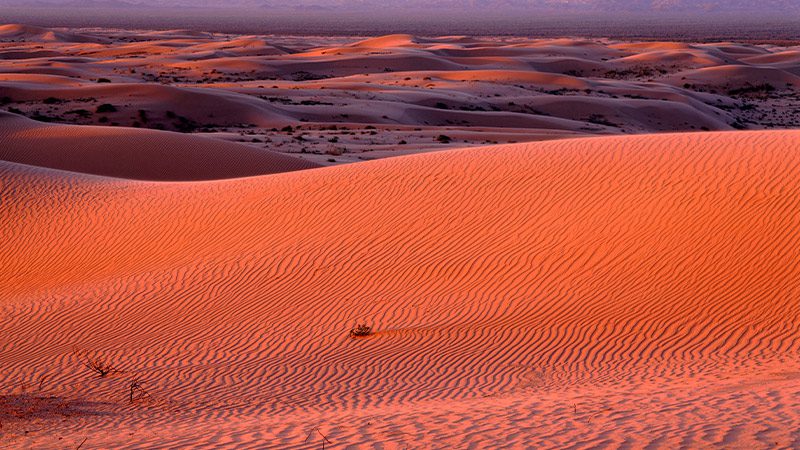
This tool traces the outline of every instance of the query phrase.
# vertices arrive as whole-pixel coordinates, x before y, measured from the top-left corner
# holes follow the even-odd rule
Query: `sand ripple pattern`
[[[66,420],[55,432],[15,436],[12,445],[48,448],[59,435],[71,442],[84,434],[111,447],[319,448],[303,441],[308,430],[319,425],[340,448],[430,448],[551,447],[556,448],[797,447],[800,388],[800,131],[681,134],[599,138],[458,150],[266,176],[209,182],[149,183],[101,178],[0,162],[0,314],[3,326],[0,353],[2,385],[34,384],[46,373],[48,393],[111,405],[104,413]],[[73,345],[118,362],[127,374],[105,380],[92,379],[71,352]],[[136,409],[121,402],[128,376],[141,375],[160,404]],[[378,333],[366,339],[348,340],[347,331],[359,321],[369,323]]]

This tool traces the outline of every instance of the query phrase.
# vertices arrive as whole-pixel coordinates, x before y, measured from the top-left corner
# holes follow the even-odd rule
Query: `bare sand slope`
[[[0,382],[15,393],[2,398],[4,445],[26,448],[73,448],[87,437],[86,448],[320,448],[323,433],[335,448],[610,448],[795,447],[800,445],[800,328],[800,132],[780,131],[589,138],[431,153],[336,167],[224,181],[185,183],[146,183],[96,177],[0,162],[0,268],[0,315],[3,319]],[[126,372],[97,379],[73,353],[74,346]],[[151,397],[128,404],[130,382],[138,377]],[[373,326],[374,336],[349,340],[347,331],[358,322]]]
[[[207,180],[269,174],[318,167],[314,163],[283,154],[240,144],[210,139],[199,136],[162,131],[106,127],[43,124],[14,114],[0,112],[0,160],[24,164],[96,175],[142,180],[176,181]]]

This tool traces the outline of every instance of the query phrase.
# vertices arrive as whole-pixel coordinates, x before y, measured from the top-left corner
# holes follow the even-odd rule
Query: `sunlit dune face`
[[[1,306],[13,348],[7,355],[4,382],[48,374],[50,390],[71,399],[95,400],[102,415],[79,416],[104,434],[91,436],[104,445],[158,446],[230,436],[300,446],[305,428],[325,416],[324,434],[336,442],[359,442],[369,436],[389,442],[460,446],[469,427],[479,427],[478,443],[507,442],[519,446],[562,445],[603,434],[640,444],[686,439],[685,415],[722,430],[737,430],[737,442],[756,444],[766,431],[771,442],[789,442],[795,412],[791,404],[765,397],[798,395],[793,353],[797,351],[797,227],[797,132],[736,132],[569,140],[434,153],[345,166],[223,181],[163,184],[113,180],[8,163],[0,165],[4,189],[14,193],[1,211],[10,221],[0,258],[5,296]],[[141,374],[153,399],[143,400],[134,408],[116,399],[128,387],[129,374]],[[86,354],[116,363],[126,373],[95,379],[75,356]],[[22,445],[54,442],[56,435],[33,434],[18,438]],[[385,423],[380,432],[346,425],[353,420]],[[55,429],[67,437],[79,432],[70,416]],[[365,322],[371,329],[365,337],[348,337],[348,331]],[[698,445],[721,445],[722,435],[692,439]],[[217,430],[198,437],[194,429],[214,421]],[[647,405],[662,405],[645,417],[634,413]],[[143,421],[153,433],[128,434]],[[598,430],[587,425],[585,415],[605,424]],[[541,411],[549,411],[553,421],[534,421]],[[456,419],[463,416],[480,418],[478,425]],[[527,433],[509,438],[520,425]],[[253,432],[254,422],[270,424]]]

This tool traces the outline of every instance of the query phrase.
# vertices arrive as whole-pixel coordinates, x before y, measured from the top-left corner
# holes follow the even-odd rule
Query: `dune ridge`
[[[105,127],[43,124],[17,115],[0,112],[0,160],[17,163],[95,175],[139,180],[168,181],[208,180],[261,175],[317,167],[315,163],[283,154],[240,144],[163,131]]]
[[[607,137],[485,147],[408,156],[344,166],[221,181],[177,183],[148,183],[102,178],[0,161],[0,216],[11,220],[0,231],[0,281],[5,334],[1,380],[5,385],[34,384],[45,374],[45,392],[70,401],[88,401],[92,414],[66,417],[46,434],[11,431],[14,445],[34,448],[79,440],[88,429],[93,444],[118,448],[192,446],[202,448],[320,448],[315,426],[337,446],[352,448],[459,448],[469,446],[548,447],[793,447],[800,439],[792,426],[800,417],[800,307],[796,300],[800,277],[800,131],[768,131]],[[72,345],[117,362],[127,373],[100,380],[91,377],[72,352]],[[142,376],[156,401],[129,406],[120,399],[133,375]],[[357,323],[372,325],[375,335],[349,340],[346,332]]]

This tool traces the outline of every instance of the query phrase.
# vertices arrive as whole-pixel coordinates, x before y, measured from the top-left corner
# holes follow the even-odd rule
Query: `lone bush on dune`
[[[350,330],[349,335],[350,338],[354,338],[365,337],[371,335],[372,331],[371,327],[365,324],[357,325]]]
[[[124,372],[121,370],[116,368],[113,364],[98,357],[90,357],[87,352],[81,351],[76,348],[73,352],[86,368],[98,374],[101,379],[111,374]]]

